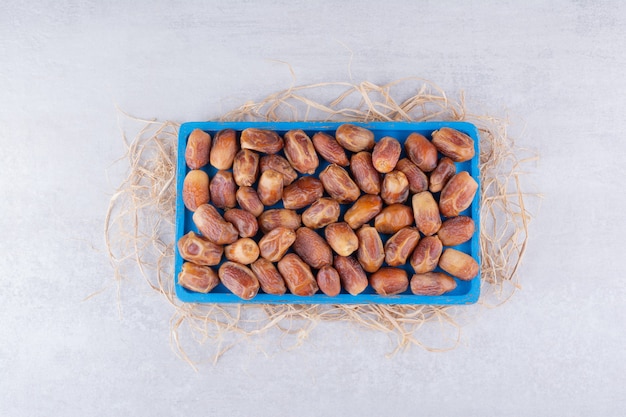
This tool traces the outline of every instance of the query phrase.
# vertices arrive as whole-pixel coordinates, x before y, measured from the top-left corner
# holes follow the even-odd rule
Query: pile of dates
[[[422,295],[440,295],[453,290],[458,280],[471,280],[478,275],[478,264],[470,255],[450,247],[469,241],[475,232],[474,220],[459,214],[471,205],[479,185],[466,171],[457,172],[455,163],[474,158],[474,140],[464,133],[445,127],[433,132],[431,141],[419,133],[411,133],[402,144],[396,138],[384,137],[377,142],[372,131],[352,124],[342,124],[333,135],[318,131],[311,137],[302,130],[289,130],[282,137],[274,131],[251,128],[238,132],[231,129],[219,131],[213,137],[198,128],[190,133],[184,155],[189,170],[184,180],[182,196],[185,207],[193,213],[193,220],[200,234],[191,231],[178,241],[178,250],[185,262],[178,277],[179,284],[192,291],[207,293],[221,283],[241,299],[250,300],[261,290],[269,294],[281,295],[287,292],[300,296],[311,296],[320,291],[332,297],[343,291],[356,296],[370,285],[377,294],[388,296],[408,291]],[[210,178],[205,170],[209,164],[218,171]],[[315,176],[322,159],[329,164]],[[404,265],[409,262],[414,273],[410,278]]]

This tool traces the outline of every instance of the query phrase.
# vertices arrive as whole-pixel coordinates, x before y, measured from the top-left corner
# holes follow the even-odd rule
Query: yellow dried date
[[[272,262],[269,261],[264,258],[259,258],[249,266],[256,276],[260,284],[261,289],[267,294],[282,295],[286,293],[286,286],[283,278]]]
[[[200,129],[194,129],[189,135],[185,151],[185,158],[187,166],[194,170],[199,169],[208,164],[211,147],[211,136]]]
[[[344,220],[352,229],[356,229],[369,222],[381,212],[382,208],[382,199],[377,195],[363,195],[344,213]]]
[[[424,172],[420,170],[417,166],[407,158],[402,158],[396,165],[396,170],[400,171],[405,174],[409,183],[409,189],[411,193],[418,193],[427,190],[429,182],[428,178]]]
[[[450,179],[441,192],[439,203],[439,207],[442,214],[447,217],[453,217],[458,215],[464,210],[468,208],[471,204],[478,188],[478,184],[470,175],[467,171],[462,171]]]
[[[236,132],[232,129],[225,129],[216,133],[213,139],[210,155],[210,164],[219,170],[227,170],[232,167],[235,156],[239,149]]]
[[[203,170],[190,170],[184,178],[183,184],[182,197],[185,207],[192,212],[196,210],[200,205],[208,203],[210,200],[210,181],[208,176]]]
[[[350,163],[350,169],[355,182],[364,193],[369,194],[376,195],[380,193],[381,183],[380,173],[373,167],[371,153],[363,151],[352,155]]]
[[[405,149],[407,155],[412,162],[424,172],[430,172],[435,169],[437,162],[437,148],[426,138],[422,135],[417,133],[411,133],[407,138],[405,142]]]
[[[300,257],[304,261],[313,268],[318,269],[323,266],[332,264],[333,260],[331,248],[325,240],[315,231],[307,227],[300,227],[296,232],[296,238],[292,248]]]
[[[184,260],[192,262],[199,265],[210,266],[218,265],[221,260],[223,252],[223,246],[214,243],[202,236],[198,235],[191,231],[180,238],[177,244],[180,255]]]
[[[397,295],[406,291],[409,285],[408,275],[406,271],[400,268],[386,267],[378,270],[371,275],[369,281],[370,284],[377,294],[385,296]]]
[[[364,270],[371,273],[377,271],[382,265],[385,258],[385,254],[382,240],[377,230],[373,227],[365,225],[356,231],[359,242],[359,246],[357,250],[357,258]]]
[[[479,265],[474,259],[474,258],[467,254],[452,248],[447,248],[442,254],[439,260],[439,264],[440,268],[452,275],[462,280],[470,280],[477,276],[479,269]]]
[[[257,193],[260,200],[265,206],[271,206],[277,203],[282,199],[283,193],[283,176],[279,172],[269,169],[262,173],[259,179],[257,187]]]
[[[412,254],[410,259],[410,263],[416,273],[420,274],[433,271],[437,267],[442,251],[443,247],[441,242],[437,236],[427,236],[420,240]]]
[[[385,252],[385,262],[390,266],[395,266],[404,265],[407,261],[408,258],[414,250],[420,239],[420,235],[416,228],[410,227],[405,227],[397,232],[385,242],[384,248]]]
[[[337,221],[340,215],[340,206],[338,202],[329,198],[320,198],[305,210],[302,214],[302,221],[304,225],[313,229],[322,228]]]
[[[401,154],[402,148],[401,144],[394,138],[386,136],[382,138],[374,147],[372,154],[372,162],[375,169],[381,173],[388,173],[394,170]]]
[[[211,203],[215,206],[222,209],[235,207],[237,203],[236,198],[237,185],[234,180],[232,172],[220,170],[213,177],[210,184]]]
[[[178,275],[178,284],[191,291],[202,293],[208,293],[219,284],[219,278],[213,269],[207,266],[198,265],[191,262],[185,262],[182,266],[181,272]]]
[[[400,171],[392,171],[392,172],[385,174],[382,184],[381,191],[381,197],[386,204],[391,205],[389,204],[403,203],[407,200],[409,193],[409,183],[405,174]]]
[[[413,210],[408,206],[401,204],[394,204],[387,206],[375,217],[374,226],[379,233],[388,234],[392,234],[397,232],[403,228],[412,225],[414,221]]]
[[[456,167],[454,163],[451,159],[447,157],[442,157],[439,161],[437,166],[434,171],[430,174],[429,183],[429,190],[434,193],[440,192],[447,183],[456,173]]]
[[[280,260],[294,243],[296,239],[296,233],[291,229],[284,227],[277,227],[266,234],[261,238],[258,244],[261,256],[271,262],[276,262]]]
[[[338,254],[342,256],[348,256],[358,249],[359,241],[357,236],[347,222],[339,222],[337,223],[329,224],[324,230],[326,240],[333,250]]]
[[[456,281],[450,276],[444,273],[438,272],[427,272],[422,274],[414,274],[411,279],[410,286],[412,293],[416,295],[422,295],[435,296],[442,295],[453,290],[457,287]]]
[[[256,217],[248,211],[240,209],[234,208],[226,211],[223,216],[225,220],[233,224],[237,230],[240,237],[245,238],[252,237],[256,235],[258,231],[258,223]]]
[[[240,140],[242,149],[248,149],[267,154],[274,154],[283,149],[284,143],[282,138],[274,131],[254,128],[247,128],[242,131]]]
[[[370,130],[351,124],[343,124],[337,128],[335,135],[337,142],[344,148],[352,152],[358,152],[371,149],[375,146],[374,134]]]
[[[291,209],[296,210],[308,206],[323,196],[324,190],[322,182],[318,179],[311,176],[306,176],[297,180],[290,185],[284,188],[282,201],[285,209]]]
[[[250,300],[257,294],[260,286],[258,279],[251,269],[237,262],[227,261],[220,266],[218,273],[220,280],[233,294],[245,300]]]
[[[368,287],[368,278],[360,263],[352,256],[344,257],[337,254],[334,258],[334,267],[339,274],[341,283],[344,289],[353,296],[355,296],[363,292]]]
[[[310,268],[299,256],[293,253],[289,253],[282,258],[277,264],[278,268],[286,283],[291,293],[298,296],[311,296],[315,294],[319,288]]]
[[[326,265],[319,269],[316,277],[318,285],[321,291],[328,296],[333,297],[337,296],[341,290],[341,283],[340,279],[339,274],[336,269],[329,265]]]
[[[313,135],[312,139],[313,145],[316,150],[324,159],[330,163],[334,163],[340,166],[348,166],[349,162],[344,148],[338,143],[334,137],[323,132],[318,132]]]
[[[472,218],[465,216],[458,216],[449,219],[443,222],[441,227],[437,233],[443,245],[448,246],[453,246],[461,244],[470,240],[474,233],[475,229],[475,224]]]
[[[225,246],[224,251],[224,255],[228,260],[237,262],[246,265],[250,264],[258,259],[260,252],[259,248],[256,242],[249,238],[242,238],[229,245]]]
[[[349,175],[345,169],[335,164],[330,164],[319,174],[319,178],[322,183],[324,188],[329,195],[338,202],[342,204],[356,201],[360,195],[360,191],[358,187]]]
[[[432,194],[428,190],[420,193],[413,195],[412,200],[413,213],[418,230],[426,236],[430,236],[436,233],[441,226],[441,219],[438,206]]]
[[[439,151],[441,153],[456,162],[462,162],[467,161],[473,158],[475,154],[474,141],[471,137],[455,129],[444,127],[438,130],[437,130],[432,133],[432,143]]]
[[[298,178],[298,174],[293,168],[287,159],[279,155],[273,154],[269,155],[266,155],[260,158],[260,169],[261,173],[265,172],[265,171],[270,169],[280,173],[283,175],[283,186],[288,186],[289,185]]]
[[[304,131],[298,129],[286,132],[284,136],[284,152],[287,159],[293,168],[297,171],[303,174],[314,174],[319,164],[319,160],[311,139],[308,136]]]
[[[263,213],[265,208],[259,198],[257,191],[253,188],[249,186],[243,186],[238,189],[236,193],[236,198],[237,202],[241,208],[250,213],[255,217],[259,217]]]
[[[296,211],[288,209],[271,209],[262,213],[258,218],[259,227],[263,233],[267,233],[278,227],[283,227],[295,230],[301,226],[301,216]]]
[[[209,204],[203,204],[197,208],[192,218],[198,229],[206,238],[219,245],[228,244],[232,243],[237,240],[239,235],[237,230],[232,223],[225,221],[216,208]]]
[[[239,186],[252,186],[257,181],[259,174],[259,155],[254,151],[246,149],[241,149],[235,156],[233,164],[233,174],[235,182]]]

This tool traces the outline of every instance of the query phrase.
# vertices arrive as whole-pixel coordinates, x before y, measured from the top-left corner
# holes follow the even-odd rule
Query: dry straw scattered
[[[255,344],[263,351],[296,347],[303,343],[317,324],[325,322],[347,322],[346,326],[384,333],[390,337],[393,354],[414,344],[432,351],[453,349],[460,343],[461,323],[482,306],[495,306],[509,299],[519,286],[518,268],[524,255],[528,239],[528,225],[531,215],[526,205],[538,195],[524,193],[520,179],[525,164],[535,157],[529,152],[517,147],[507,134],[507,119],[467,112],[463,94],[457,101],[449,99],[444,91],[428,81],[417,79],[403,79],[382,86],[367,81],[359,84],[341,82],[298,86],[273,94],[257,102],[249,102],[221,117],[222,121],[249,120],[287,121],[313,120],[334,121],[395,121],[462,120],[474,123],[480,131],[482,200],[481,222],[482,292],[479,307],[458,307],[383,305],[207,305],[181,303],[175,298],[173,284],[176,151],[178,123],[136,119],[122,113],[121,118],[141,123],[144,127],[131,139],[124,137],[126,153],[119,162],[128,165],[127,175],[111,199],[105,222],[104,237],[119,290],[122,281],[139,275],[172,306],[174,312],[171,322],[171,340],[177,354],[193,366],[208,360],[216,361],[225,352],[243,341]],[[270,332],[272,337],[256,337]]]

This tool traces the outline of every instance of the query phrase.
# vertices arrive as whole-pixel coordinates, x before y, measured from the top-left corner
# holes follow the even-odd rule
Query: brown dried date
[[[210,184],[211,203],[215,206],[222,209],[235,207],[237,203],[236,198],[237,185],[234,180],[233,175],[230,171],[219,170],[213,177]]]
[[[416,295],[421,295],[438,296],[455,289],[457,285],[456,281],[450,276],[444,273],[438,272],[429,272],[421,274],[415,274],[411,279],[410,285],[412,293]]]
[[[472,218],[465,216],[458,216],[449,219],[443,222],[441,227],[437,234],[444,246],[453,246],[461,244],[470,240],[475,230],[475,224]]]
[[[449,248],[444,251],[439,260],[439,267],[453,276],[463,280],[470,280],[477,276],[479,269],[479,265],[474,259],[474,258],[467,254],[452,248]]]
[[[272,262],[269,261],[264,258],[259,258],[249,266],[255,274],[260,284],[261,289],[267,294],[280,295],[285,294],[286,290],[284,280]]]
[[[365,225],[356,231],[359,242],[359,246],[357,252],[357,258],[364,270],[371,273],[379,270],[383,263],[385,258],[385,254],[383,244],[380,236],[377,230],[373,227]]]
[[[258,195],[255,189],[251,187],[247,186],[243,186],[238,189],[236,194],[236,198],[238,203],[241,208],[251,213],[253,216],[258,217],[262,214],[264,210],[264,206],[260,200]]]
[[[405,148],[407,155],[412,162],[416,165],[424,172],[430,172],[435,169],[437,162],[437,148],[426,138],[422,135],[417,133],[411,133],[405,141]]]
[[[219,280],[218,276],[213,269],[207,266],[198,265],[191,262],[186,262],[182,265],[182,269],[178,276],[178,284],[191,291],[202,293],[208,293],[219,284]]]
[[[210,164],[219,170],[226,170],[232,167],[235,156],[239,149],[236,132],[230,128],[217,132],[213,140],[210,156]]]
[[[382,199],[377,195],[363,195],[344,213],[344,220],[351,228],[356,229],[369,222],[382,211]]]
[[[318,132],[313,135],[312,141],[315,149],[324,159],[330,163],[334,163],[341,166],[348,166],[349,162],[344,149],[336,140],[334,137],[323,132]]]
[[[339,274],[341,283],[344,289],[353,296],[355,296],[363,292],[368,285],[368,281],[367,276],[360,263],[352,256],[344,257],[337,254],[334,258],[334,266]]]
[[[319,164],[319,160],[311,139],[306,134],[303,130],[297,129],[299,130],[291,130],[285,133],[284,138],[285,138],[284,153],[292,167],[297,171],[303,174],[314,174]]]
[[[436,268],[437,265],[442,252],[443,247],[441,242],[437,236],[427,236],[420,240],[412,254],[410,260],[411,265],[416,273],[420,274],[432,271]]]
[[[439,160],[437,167],[430,175],[429,183],[430,181],[429,190],[434,193],[440,192],[450,179],[455,175],[456,171],[456,167],[454,163],[449,157],[444,157]]]
[[[385,262],[390,266],[395,266],[404,265],[411,254],[414,250],[418,243],[420,238],[419,232],[414,227],[405,227],[397,232],[390,238],[386,242],[384,246],[385,254]]]
[[[260,252],[259,248],[256,242],[249,238],[242,238],[229,245],[225,246],[224,251],[225,256],[228,260],[237,262],[246,265],[250,264],[258,259]]]
[[[471,177],[467,171],[462,171],[450,179],[441,192],[439,203],[439,207],[442,214],[447,217],[453,217],[458,215],[464,210],[468,208],[471,204],[478,188],[477,182]]]
[[[407,199],[409,194],[409,183],[405,174],[400,171],[392,171],[392,172],[385,174],[382,184],[381,191],[381,197],[386,204],[404,203]]]
[[[351,124],[343,124],[337,128],[335,136],[338,143],[344,148],[352,152],[359,152],[365,150],[369,150],[373,148],[375,144],[373,131]]]
[[[267,154],[274,154],[282,150],[284,145],[283,140],[275,131],[252,128],[247,128],[242,131],[240,140],[242,149],[248,149]]]
[[[223,246],[214,243],[202,236],[198,235],[191,231],[180,238],[177,244],[180,255],[184,260],[192,262],[199,265],[211,266],[219,264],[221,260],[223,252]]]
[[[340,215],[340,207],[338,202],[329,198],[320,198],[305,210],[302,214],[302,221],[304,225],[313,229],[321,228],[337,221]]]
[[[227,210],[224,214],[224,219],[234,225],[238,232],[240,237],[245,238],[252,237],[256,235],[258,231],[258,224],[257,220],[254,215],[247,211],[242,209],[232,208],[234,209]]]
[[[339,275],[336,269],[329,265],[327,265],[319,269],[316,277],[318,285],[321,291],[328,296],[332,297],[336,296],[340,293],[341,289],[341,283]]]
[[[182,198],[186,208],[192,212],[196,210],[200,205],[208,203],[210,200],[210,192],[209,185],[210,181],[208,176],[203,170],[192,170],[187,173],[183,182]]]
[[[315,294],[319,288],[310,268],[299,256],[293,253],[291,253],[284,256],[277,264],[279,270],[292,294],[300,296],[311,296]]]
[[[396,170],[400,171],[405,174],[409,183],[409,188],[411,193],[418,193],[424,191],[428,189],[428,178],[424,172],[420,170],[417,166],[407,158],[402,158],[404,159],[399,160],[396,166]]]
[[[211,136],[200,129],[195,129],[189,134],[185,152],[186,163],[192,170],[199,169],[209,163],[209,158],[211,147]]]
[[[369,281],[370,284],[377,294],[387,296],[399,294],[405,292],[409,285],[408,275],[406,271],[399,268],[386,267],[378,270],[371,275]]]
[[[374,226],[379,233],[388,234],[392,234],[397,232],[403,228],[412,225],[414,218],[412,209],[406,205],[400,204],[391,204],[393,205],[386,206],[375,218]]]
[[[307,227],[300,227],[296,232],[296,238],[292,248],[307,264],[316,269],[318,269],[325,265],[332,264],[333,260],[332,255],[332,250],[325,240],[315,231]]]
[[[324,190],[322,182],[318,179],[311,176],[306,176],[297,180],[290,185],[284,188],[283,193],[283,205],[285,209],[291,209],[295,210],[303,208],[311,204],[323,196]]]
[[[271,206],[282,200],[283,188],[283,176],[279,172],[269,169],[262,173],[259,179],[257,187],[257,193],[261,202],[266,206]]]
[[[402,150],[402,146],[395,138],[389,137],[383,137],[374,147],[372,154],[372,162],[375,169],[381,173],[388,173],[394,170],[400,156]]]
[[[267,170],[271,169],[282,174],[283,176],[283,185],[286,186],[290,184],[297,179],[298,175],[289,162],[284,157],[275,154],[267,155],[260,158],[260,168],[261,174]]]
[[[258,244],[261,256],[271,262],[276,262],[280,260],[296,240],[296,233],[291,229],[284,227],[277,227],[266,234],[261,238]]]
[[[200,232],[207,238],[213,242],[220,245],[233,243],[238,237],[238,232],[232,223],[225,221],[216,208],[209,204],[200,205],[193,215],[193,220]]]
[[[349,175],[345,169],[335,164],[330,164],[318,175],[322,183],[324,188],[329,195],[338,202],[343,204],[356,201],[360,195],[360,191],[358,187]]]
[[[240,186],[252,186],[258,178],[259,174],[259,155],[254,151],[246,149],[241,149],[236,155],[233,164],[233,174],[236,184]]]
[[[285,209],[272,209],[264,212],[258,218],[259,227],[263,233],[267,233],[276,228],[283,227],[294,230],[301,226],[301,216],[293,210]]]
[[[371,153],[367,152],[360,152],[353,155],[350,162],[350,169],[355,182],[361,190],[367,194],[371,194],[376,195],[380,193],[381,182],[380,173],[373,167]]]
[[[432,195],[428,190],[420,193],[413,195],[412,200],[413,213],[418,230],[427,236],[435,234],[441,226],[441,219],[437,203]]]
[[[245,300],[252,299],[258,292],[260,284],[255,274],[247,266],[231,261],[227,261],[221,265],[218,271],[218,275],[221,281],[232,293]]]
[[[467,161],[473,158],[475,154],[474,141],[471,137],[457,130],[446,127],[440,129],[432,132],[432,143],[441,153],[456,162],[462,162]]]
[[[342,256],[348,256],[358,249],[359,241],[357,236],[347,222],[339,222],[337,223],[329,224],[324,230],[326,240],[333,250],[338,254]]]

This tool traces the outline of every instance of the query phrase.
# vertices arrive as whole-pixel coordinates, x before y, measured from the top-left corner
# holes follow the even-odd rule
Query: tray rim
[[[480,152],[480,139],[478,129],[474,124],[463,121],[435,121],[421,122],[399,121],[373,121],[369,122],[347,121],[297,121],[293,122],[275,121],[208,121],[202,122],[194,121],[181,124],[178,134],[177,150],[176,187],[175,242],[184,234],[184,221],[185,209],[182,199],[182,187],[187,168],[184,156],[186,144],[186,139],[191,131],[197,128],[207,131],[216,131],[229,128],[239,131],[249,127],[254,127],[282,131],[294,129],[311,130],[323,130],[334,129],[342,124],[349,123],[373,130],[411,130],[411,128],[434,131],[442,127],[451,127],[470,135],[474,140],[476,155],[470,162],[470,174],[478,182],[478,189],[471,207],[471,216],[475,222],[475,239],[471,241],[470,255],[481,265],[481,257],[479,245],[480,233],[480,205],[481,183],[478,163]],[[477,303],[480,295],[481,269],[475,278],[470,281],[470,288],[466,294],[433,296],[411,295],[381,296],[377,294],[361,294],[354,296],[344,293],[332,298],[321,293],[306,298],[287,293],[281,296],[260,293],[251,300],[244,300],[231,293],[195,293],[187,290],[178,284],[178,274],[183,262],[175,243],[174,278],[175,294],[179,300],[186,303],[215,304],[342,304],[348,305],[389,304],[416,305],[464,305]],[[208,296],[212,300],[205,300]]]

